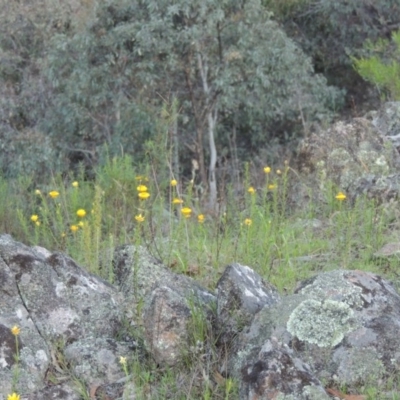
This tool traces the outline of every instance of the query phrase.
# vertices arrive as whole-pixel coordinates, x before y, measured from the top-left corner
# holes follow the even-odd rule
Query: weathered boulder
[[[112,358],[116,359],[123,350],[115,346],[105,362],[98,352],[98,357],[93,357],[89,372],[86,367],[87,361],[74,355],[82,353],[91,341],[111,339],[121,330],[122,311],[122,297],[114,287],[81,269],[73,260],[62,254],[57,253],[53,254],[42,248],[31,248],[15,241],[8,235],[0,235],[0,347],[2,351],[0,359],[0,397],[10,393],[13,374],[19,372],[18,389],[21,393],[31,393],[46,389],[49,370],[60,369],[64,366],[55,365],[55,360],[68,354],[76,373],[76,377],[91,381],[116,377],[118,373],[107,375],[103,369],[109,370],[110,366],[105,366]],[[20,334],[15,338],[9,330],[15,325],[21,328]],[[14,360],[17,351],[16,340],[18,340],[19,363]]]
[[[399,173],[400,161],[399,154],[392,142],[382,129],[386,129],[382,123],[379,129],[368,118],[355,118],[347,123],[340,121],[329,128],[312,134],[303,140],[299,146],[295,165],[295,169],[300,173],[295,177],[290,193],[291,202],[299,206],[303,206],[305,201],[310,199],[314,202],[326,202],[326,196],[329,195],[330,185],[334,184],[340,190],[353,200],[362,194],[366,194],[370,197],[385,201],[384,193],[390,190],[392,199],[394,191],[397,197],[399,193],[398,177],[392,178]],[[396,187],[391,183],[396,181]]]
[[[244,379],[241,369],[245,366],[254,365],[258,360],[256,356],[262,347],[271,337],[275,337],[295,351],[297,357],[309,365],[316,378],[328,382],[334,382],[350,387],[388,376],[400,367],[400,337],[398,333],[400,326],[400,297],[389,282],[376,275],[360,271],[348,271],[338,270],[320,274],[313,278],[302,283],[293,295],[285,297],[275,306],[263,308],[255,317],[249,331],[242,334],[241,339],[242,347],[238,353],[233,373]]]
[[[148,351],[158,364],[174,365],[180,362],[189,350],[190,342],[190,331],[193,327],[193,318],[202,314],[210,324],[214,316],[213,311],[213,305],[216,301],[215,295],[204,288],[191,278],[174,273],[150,255],[144,248],[130,245],[126,245],[116,249],[114,259],[116,281],[125,296],[126,314],[134,325],[138,305],[143,303],[142,317],[145,334],[145,344]]]
[[[217,284],[217,306],[216,329],[219,343],[230,345],[232,341],[244,328],[250,324],[255,314],[261,310],[264,306],[268,306],[276,303],[280,300],[280,296],[276,288],[262,279],[255,271],[248,267],[236,263],[226,267]]]
[[[330,398],[326,393],[321,383],[306,364],[296,357],[293,351],[288,346],[278,342],[275,338],[271,338],[264,343],[261,347],[253,362],[243,366],[241,370],[241,376],[240,399],[244,400],[248,399],[269,400],[329,400]]]
[[[378,111],[370,111],[366,116],[379,131],[390,140],[397,149],[400,150],[400,101],[385,102]]]

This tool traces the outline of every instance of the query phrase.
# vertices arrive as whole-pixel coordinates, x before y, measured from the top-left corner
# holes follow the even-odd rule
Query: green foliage
[[[397,0],[342,0],[292,1],[285,0],[279,3],[272,0],[266,0],[267,7],[274,10],[276,18],[282,22],[289,37],[293,38],[301,47],[305,53],[312,57],[314,66],[317,71],[324,74],[330,84],[347,89],[347,103],[363,108],[362,104],[367,102],[369,108],[376,106],[379,96],[371,91],[371,86],[366,84],[353,68],[351,57],[362,57],[364,44],[367,39],[374,41],[389,38],[392,32],[399,28],[400,8]],[[289,4],[296,3],[281,10],[275,3]]]
[[[370,41],[366,41],[365,48],[366,52],[370,54],[370,56],[359,58],[361,59],[353,58],[354,66],[356,70],[363,78],[377,86],[382,91],[383,97],[387,97],[391,100],[400,100],[400,31],[392,34],[392,41],[382,39],[374,43]]]
[[[328,87],[324,78],[314,74],[311,62],[272,19],[270,14],[257,0],[217,2],[213,0],[188,3],[184,1],[86,1],[77,9],[73,2],[66,1],[59,9],[49,0],[35,0],[31,6],[6,2],[0,16],[0,138],[5,150],[0,158],[0,165],[6,176],[15,177],[22,170],[45,179],[48,171],[65,173],[83,164],[91,176],[96,165],[110,156],[129,154],[134,155],[136,165],[145,160],[146,147],[154,141],[168,153],[174,145],[176,155],[173,168],[176,174],[177,160],[184,164],[179,172],[187,172],[191,158],[199,160],[204,181],[208,152],[206,114],[210,109],[217,113],[216,140],[218,149],[223,149],[223,157],[231,157],[235,147],[239,147],[239,155],[250,158],[252,152],[257,150],[279,134],[276,126],[284,126],[287,134],[297,134],[301,129],[298,120],[300,114],[304,125],[313,120],[326,118],[338,105],[341,95],[337,90]],[[175,114],[177,141],[172,145],[170,134],[171,126],[159,116],[165,104],[178,104]]]
[[[279,172],[268,167],[251,175],[250,169],[240,172],[247,180],[239,182],[242,194],[227,190],[224,212],[214,215],[205,214],[204,220],[195,218],[204,211],[192,195],[193,185],[180,181],[171,188],[162,166],[150,165],[139,171],[134,168],[131,157],[108,159],[103,167],[97,169],[94,182],[85,182],[82,176],[71,176],[64,180],[58,175],[44,185],[25,177],[11,183],[0,179],[0,225],[5,232],[13,234],[16,239],[28,244],[38,244],[51,250],[65,252],[87,269],[113,282],[112,253],[115,247],[128,243],[142,246],[176,272],[189,274],[206,287],[213,289],[225,266],[234,260],[253,268],[282,292],[291,292],[299,281],[322,271],[344,268],[359,269],[384,275],[398,283],[399,259],[378,261],[373,255],[383,244],[394,240],[396,233],[390,228],[400,220],[400,214],[395,214],[367,199],[361,198],[352,205],[345,199],[339,200],[336,187],[325,182],[326,200],[307,209],[290,210],[286,201],[287,187],[292,179],[297,180],[298,176],[287,163],[280,166]],[[192,312],[189,363],[172,369],[161,368],[142,356],[121,366],[134,382],[140,399],[151,390],[153,398],[189,399],[210,398],[238,399],[236,382],[214,374],[221,362],[212,332],[202,311],[193,302],[190,306]],[[138,184],[145,184],[150,194],[148,200],[138,200]],[[186,219],[181,212],[183,206],[192,208],[192,215]],[[172,199],[178,196],[184,200],[184,204],[172,204]],[[198,375],[202,377],[199,385],[190,385]],[[79,208],[87,210],[84,217],[76,215]],[[380,380],[378,399],[386,383]],[[60,195],[53,198],[48,193],[56,189]],[[140,330],[128,324],[136,333],[140,342]],[[78,230],[71,230],[71,225],[79,225]],[[37,215],[38,219],[32,220],[31,215]],[[136,219],[141,214],[145,220]],[[8,210],[18,209],[15,214]],[[80,388],[86,389],[83,381]]]

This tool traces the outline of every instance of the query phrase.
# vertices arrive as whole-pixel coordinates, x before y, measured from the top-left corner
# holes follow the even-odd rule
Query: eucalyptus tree
[[[177,0],[147,0],[136,3],[139,11],[132,22],[135,34],[132,39],[134,43],[133,50],[138,59],[136,66],[142,75],[145,83],[176,95],[183,107],[181,112],[188,118],[193,119],[195,134],[192,138],[200,170],[201,179],[204,184],[208,183],[210,208],[215,208],[217,201],[216,165],[217,160],[216,135],[224,135],[224,130],[219,125],[219,113],[237,113],[245,109],[249,113],[262,114],[264,123],[276,117],[292,114],[296,118],[307,118],[323,111],[328,101],[334,103],[340,95],[335,89],[328,88],[323,77],[315,75],[310,61],[288,37],[258,0]],[[206,141],[209,147],[208,178],[206,174]]]
[[[203,186],[209,189],[209,207],[214,210],[217,205],[217,191],[216,168],[218,157],[218,139],[230,134],[231,127],[226,122],[228,116],[233,116],[241,122],[245,119],[260,126],[259,130],[267,139],[266,126],[277,118],[307,122],[324,114],[340,97],[339,91],[327,86],[324,78],[314,74],[311,62],[284,32],[258,0],[109,0],[99,2],[94,19],[87,22],[86,28],[69,35],[59,35],[54,38],[46,60],[46,73],[53,86],[56,99],[47,122],[54,121],[47,129],[50,133],[63,131],[71,143],[76,136],[82,148],[86,144],[96,147],[103,141],[112,142],[124,139],[124,149],[129,150],[129,132],[141,127],[141,133],[135,136],[134,144],[142,141],[154,129],[149,118],[149,110],[162,109],[166,99],[172,99],[175,108],[176,119],[173,131],[178,134],[181,150],[188,149],[192,152]]]

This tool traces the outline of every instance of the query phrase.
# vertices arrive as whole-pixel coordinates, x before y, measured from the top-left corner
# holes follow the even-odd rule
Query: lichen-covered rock
[[[188,349],[189,330],[193,315],[194,307],[210,321],[213,317],[212,305],[217,301],[214,294],[204,288],[191,278],[174,273],[168,269],[160,262],[155,259],[143,248],[130,245],[126,245],[117,249],[114,258],[114,266],[117,283],[125,295],[126,314],[131,323],[135,324],[137,316],[136,311],[137,304],[144,304],[142,316],[145,330],[146,346],[148,350],[159,364],[173,365],[181,361],[184,354]]]
[[[254,355],[271,336],[275,336],[296,351],[297,356],[309,365],[319,379],[327,381],[337,380],[341,384],[350,386],[392,374],[400,365],[400,356],[398,350],[400,343],[398,332],[400,328],[400,297],[389,283],[377,275],[360,271],[343,271],[339,270],[321,274],[302,283],[293,295],[285,297],[275,306],[261,310],[255,317],[249,331],[243,334],[241,338],[243,346],[236,358],[236,366],[234,371],[237,375],[241,366],[254,359]]]
[[[241,369],[240,399],[245,400],[250,400],[254,399],[263,400],[329,400],[329,396],[326,393],[321,383],[306,364],[296,357],[293,351],[273,338],[266,341],[261,347],[259,352],[252,362],[244,365]]]
[[[124,375],[122,367],[120,363],[120,357],[128,358],[132,350],[127,343],[119,342],[112,338],[95,338],[91,337],[78,340],[66,346],[63,352],[66,361],[69,365],[69,368],[76,378],[80,379],[84,382],[90,382],[91,384],[112,383],[120,379]]]
[[[77,265],[73,260],[62,254],[53,254],[39,247],[31,248],[13,240],[10,235],[0,235],[0,289],[1,293],[0,312],[0,347],[2,351],[0,358],[0,397],[10,393],[13,376],[17,367],[15,362],[16,342],[18,339],[19,362],[18,366],[19,376],[17,388],[21,393],[33,393],[46,387],[47,372],[53,363],[56,350],[53,344],[61,343],[65,346],[83,339],[94,340],[101,337],[111,338],[117,334],[121,328],[122,310],[122,297],[113,286],[88,273]],[[16,339],[11,333],[10,328],[15,325],[19,326],[21,331]],[[93,360],[95,370],[97,360]]]
[[[205,295],[206,291],[203,289],[204,293],[201,297],[197,296],[198,285],[195,286],[196,290],[190,290],[188,286],[184,286],[178,285],[172,281],[166,281],[155,286],[148,294],[145,298],[143,310],[143,322],[144,326],[146,347],[158,364],[163,365],[175,365],[184,359],[189,352],[193,352],[190,346],[202,345],[202,343],[192,343],[196,333],[192,329],[196,329],[195,321],[202,321],[210,326],[214,317],[213,312],[213,304],[215,304],[215,297],[211,294]]]
[[[275,304],[280,300],[280,296],[276,288],[262,279],[255,271],[248,267],[236,263],[231,265],[227,266],[217,284],[217,310],[216,327],[219,343],[229,344],[232,340],[245,327],[249,325],[254,315],[258,312],[265,306]]]
[[[384,103],[378,111],[370,111],[365,117],[371,120],[373,125],[384,135],[393,143],[396,148],[400,149],[400,102],[393,101],[395,102],[388,102]]]
[[[115,278],[116,283],[123,293],[125,297],[126,304],[131,310],[125,310],[129,313],[138,303],[142,302],[146,295],[159,283],[163,284],[166,283],[175,287],[179,287],[188,297],[193,296],[208,304],[211,301],[215,301],[215,296],[192,279],[183,275],[178,275],[167,268],[158,260],[149,254],[147,250],[140,246],[126,245],[120,247],[115,250],[113,262]]]
[[[356,198],[365,197],[369,199],[374,199],[376,204],[385,204],[388,213],[389,212],[388,208],[391,210],[390,213],[394,215],[398,214],[397,210],[400,192],[400,174],[391,174],[387,176],[366,175],[355,180],[352,186],[348,188],[347,193],[348,197],[354,201]]]
[[[356,118],[347,123],[340,121],[326,130],[312,134],[301,142],[296,162],[296,168],[299,172],[291,188],[289,197],[293,204],[303,206],[305,201],[310,199],[314,202],[326,202],[326,196],[330,195],[330,185],[334,184],[349,197],[356,197],[363,194],[366,190],[351,190],[356,186],[360,186],[360,179],[370,176],[376,181],[384,177],[398,174],[400,163],[400,157],[391,141],[366,118]],[[370,197],[374,197],[376,191],[371,187],[369,191]],[[388,183],[385,189],[391,189]],[[399,192],[395,191],[398,197]]]
[[[64,384],[54,385],[48,386],[42,389],[21,398],[23,400],[81,400],[81,395],[73,388],[71,384],[62,383]]]

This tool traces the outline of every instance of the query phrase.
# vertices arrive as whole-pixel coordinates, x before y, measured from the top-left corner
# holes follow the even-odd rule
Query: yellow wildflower
[[[78,217],[82,218],[86,216],[86,211],[83,209],[78,209],[76,213]]]
[[[42,194],[40,190],[38,189],[36,189],[35,192],[36,195],[41,195]]]
[[[199,223],[203,223],[205,219],[205,216],[203,214],[199,214],[197,218]]]
[[[78,231],[79,227],[78,225],[71,225],[70,228],[71,231],[74,232]]]
[[[73,183],[72,181],[72,186],[75,188],[77,188],[79,185],[78,181],[74,181]]]
[[[38,215],[32,215],[30,218],[32,222],[37,222],[39,218]]]
[[[181,212],[185,218],[190,218],[192,211],[192,209],[188,207],[185,207],[181,209]]]
[[[249,218],[248,218],[244,220],[244,224],[248,226],[251,226],[252,224],[252,220]]]
[[[142,214],[137,215],[135,216],[135,220],[140,223],[143,222],[144,222],[145,218],[146,217],[142,216]]]
[[[173,187],[177,186],[177,182],[178,184],[177,180],[173,179],[170,181],[170,185]]]
[[[149,198],[150,197],[150,193],[149,193],[145,191],[141,192],[138,195],[140,199],[145,200]]]
[[[252,186],[248,188],[248,193],[253,194],[251,195],[255,194],[256,190],[255,191],[254,186],[253,188]]]
[[[11,332],[14,336],[18,336],[20,333],[20,328],[16,325],[15,325],[11,328]]]
[[[269,184],[268,187],[269,190],[273,190],[278,186],[275,184]]]
[[[120,356],[119,359],[119,363],[124,366],[125,366],[127,362],[126,357]]]
[[[277,169],[276,172],[278,175],[281,175],[282,173],[280,169]]]
[[[137,187],[137,191],[140,193],[147,192],[148,190],[148,188],[144,185],[140,185]]]
[[[40,226],[41,224],[41,222],[39,221],[37,221],[35,222],[36,226]]]
[[[346,195],[342,192],[339,192],[335,197],[337,200],[342,201],[346,199]]]
[[[54,199],[58,197],[59,196],[59,192],[54,190],[54,191],[49,192],[49,196]]]
[[[268,174],[271,172],[271,168],[267,166],[265,168],[264,166],[264,171],[267,175]]]
[[[7,400],[20,400],[20,396],[16,393],[14,392],[10,395],[8,395]]]
[[[84,222],[83,221],[79,221],[77,225],[82,228],[84,226]]]
[[[182,204],[183,202],[183,200],[178,198],[174,198],[172,201],[172,204]]]

